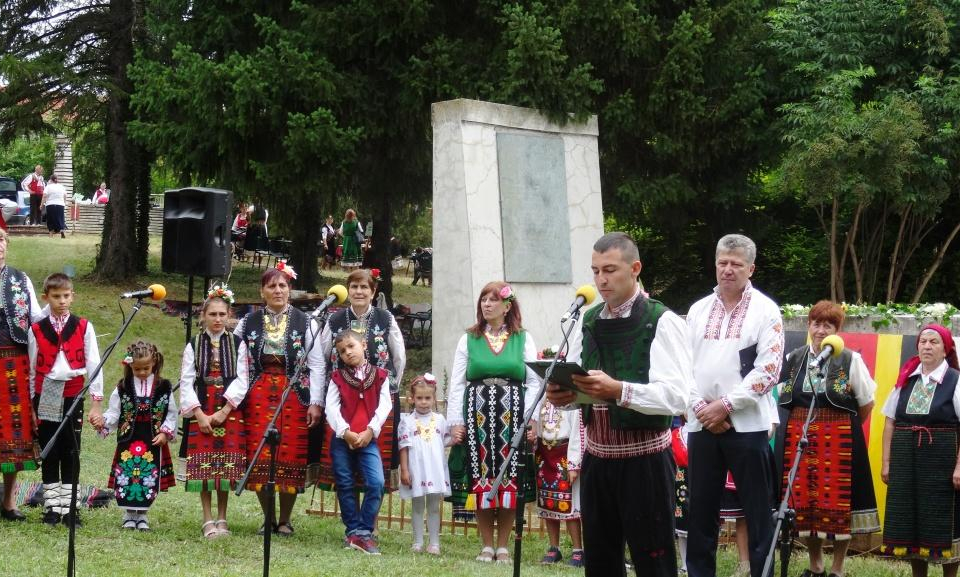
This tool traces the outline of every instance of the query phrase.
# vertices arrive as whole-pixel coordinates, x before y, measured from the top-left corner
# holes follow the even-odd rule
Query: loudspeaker
[[[204,277],[218,277],[227,275],[231,264],[230,235],[233,195],[231,191],[206,188],[185,188],[164,192],[164,207],[161,263],[162,271]]]

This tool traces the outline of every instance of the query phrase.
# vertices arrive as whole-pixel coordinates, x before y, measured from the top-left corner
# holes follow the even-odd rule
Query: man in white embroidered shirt
[[[687,566],[691,577],[715,577],[720,502],[728,469],[732,474],[747,522],[752,577],[761,577],[773,530],[772,513],[774,486],[773,457],[767,440],[774,408],[768,395],[779,378],[784,344],[782,320],[778,307],[770,298],[753,288],[749,280],[755,268],[756,246],[752,240],[742,235],[730,234],[720,239],[716,251],[716,275],[718,284],[713,293],[694,304],[687,314],[687,324],[692,346],[695,384],[688,413],[690,432],[688,441],[690,505]]]
[[[585,425],[585,449],[581,469],[581,505],[584,534],[585,568],[587,577],[624,575],[624,547],[628,546],[638,576],[676,577],[677,569],[674,542],[675,467],[672,454],[670,427],[673,416],[685,410],[693,377],[686,328],[682,320],[661,303],[648,298],[637,281],[641,268],[637,246],[628,235],[615,231],[600,238],[593,247],[592,266],[595,283],[605,301],[584,312],[582,325],[573,330],[567,361],[580,361],[590,376],[573,377],[580,390],[603,403],[580,405]],[[575,394],[549,383],[547,398],[558,407],[574,402]]]

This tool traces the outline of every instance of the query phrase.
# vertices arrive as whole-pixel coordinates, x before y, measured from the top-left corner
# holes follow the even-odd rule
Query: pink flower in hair
[[[278,260],[276,264],[276,269],[282,272],[292,279],[297,279],[297,274],[292,266],[288,265],[285,260]]]
[[[506,301],[513,300],[515,297],[512,287],[508,284],[505,284],[499,291],[499,295],[501,299]]]

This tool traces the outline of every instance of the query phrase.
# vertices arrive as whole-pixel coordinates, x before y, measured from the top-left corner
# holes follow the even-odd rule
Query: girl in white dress
[[[434,411],[436,392],[436,380],[430,373],[414,378],[410,386],[410,394],[414,407],[414,412],[402,415],[398,430],[401,484],[399,491],[402,499],[412,499],[412,523],[414,539],[412,550],[417,553],[423,551],[424,513],[426,509],[430,543],[426,550],[430,554],[439,555],[440,505],[442,498],[450,495],[450,481],[445,450],[451,443],[451,437],[444,416]]]

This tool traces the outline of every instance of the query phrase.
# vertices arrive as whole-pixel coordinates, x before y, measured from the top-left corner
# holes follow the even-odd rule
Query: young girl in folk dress
[[[580,411],[568,411],[559,409],[544,398],[539,411],[539,421],[535,423],[537,434],[537,442],[535,451],[536,479],[539,517],[545,522],[550,546],[541,561],[542,564],[557,564],[563,559],[560,549],[560,522],[565,522],[572,544],[572,551],[568,564],[573,567],[583,567],[583,555],[578,477],[582,443],[578,443],[581,433]]]
[[[117,447],[111,469],[108,486],[115,490],[118,506],[124,510],[122,528],[148,531],[147,511],[160,491],[166,491],[175,481],[168,443],[175,438],[177,415],[177,407],[172,395],[172,384],[160,376],[164,357],[153,344],[139,339],[129,347],[123,360],[124,376],[111,395],[101,434],[106,437],[112,430],[117,429]]]
[[[224,285],[214,285],[201,306],[201,320],[204,330],[185,347],[181,364],[180,395],[181,413],[184,417],[184,438],[180,448],[180,457],[185,460],[185,473],[182,479],[188,492],[199,492],[203,513],[202,535],[206,538],[211,539],[230,533],[226,518],[229,490],[234,489],[244,472],[247,464],[243,410],[238,408],[225,417],[219,411],[226,402],[223,396],[226,386],[236,378],[238,353],[246,347],[242,340],[225,329],[234,300],[232,291]],[[212,490],[217,492],[217,518],[212,515]]]
[[[410,395],[415,411],[402,416],[398,430],[400,453],[400,496],[404,499],[412,499],[412,523],[414,539],[412,550],[417,553],[423,551],[423,516],[426,509],[430,543],[425,551],[439,556],[440,508],[442,498],[451,494],[450,480],[446,460],[445,448],[452,442],[444,416],[435,412],[436,379],[428,373],[414,379],[410,386]]]

